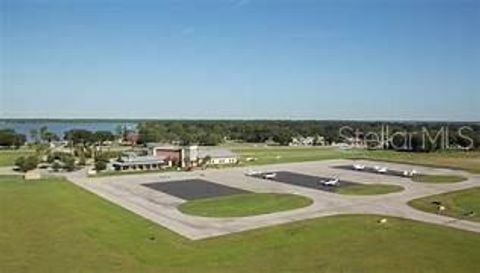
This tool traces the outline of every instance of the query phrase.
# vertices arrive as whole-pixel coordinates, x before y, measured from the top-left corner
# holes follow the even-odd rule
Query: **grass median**
[[[409,202],[409,205],[420,210],[432,213],[438,213],[449,216],[454,218],[467,220],[471,221],[480,222],[480,187],[451,192],[443,194],[435,195],[413,200]],[[439,208],[441,205],[444,209],[440,211]]]
[[[208,217],[240,217],[270,213],[295,209],[305,207],[312,204],[312,200],[304,196],[289,194],[267,193],[248,193],[229,196],[195,200],[184,203],[179,206],[179,210],[187,214]]]
[[[454,183],[461,182],[467,180],[467,178],[459,175],[437,175],[419,174],[421,175],[416,175],[412,177],[412,181],[416,182],[427,183]]]
[[[338,188],[335,193],[347,195],[374,195],[385,194],[403,191],[405,189],[402,187],[397,185],[375,184],[354,184],[356,185],[351,185],[343,187]]]

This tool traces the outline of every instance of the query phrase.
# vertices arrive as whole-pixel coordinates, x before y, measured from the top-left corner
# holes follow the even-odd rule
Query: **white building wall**
[[[237,158],[233,157],[228,157],[224,158],[212,158],[209,163],[213,165],[233,164],[237,163]]]

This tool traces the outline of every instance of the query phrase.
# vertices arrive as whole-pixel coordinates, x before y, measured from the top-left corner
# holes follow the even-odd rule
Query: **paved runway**
[[[334,168],[333,166],[354,164],[352,160],[331,160],[324,161],[280,164],[256,167],[257,172],[288,172],[317,177],[330,177],[335,175],[347,181],[365,184],[389,184],[402,186],[405,190],[400,192],[371,196],[352,196],[339,194],[287,183],[282,183],[246,176],[247,168],[235,168],[186,172],[174,172],[166,174],[149,174],[94,178],[87,178],[85,170],[67,174],[67,178],[75,184],[190,239],[201,239],[296,221],[326,216],[344,214],[372,214],[396,216],[480,233],[480,223],[454,219],[446,216],[428,213],[409,207],[406,203],[413,199],[463,189],[480,186],[480,177],[462,171],[415,166],[420,173],[439,174],[461,174],[469,179],[463,182],[438,184],[413,182],[408,178],[375,174],[366,172],[356,172]],[[184,199],[145,187],[145,183],[167,183],[173,181],[191,180],[192,179],[202,179],[218,184],[246,191],[257,192],[291,193],[307,196],[313,200],[313,204],[307,207],[269,214],[235,218],[211,218],[187,215],[180,212],[176,207],[186,201]],[[408,169],[412,166],[392,163],[381,163],[391,169]],[[377,162],[359,161],[355,163],[369,165],[380,164]]]

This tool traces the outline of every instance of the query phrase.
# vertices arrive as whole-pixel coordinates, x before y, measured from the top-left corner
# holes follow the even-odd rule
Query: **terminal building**
[[[151,155],[156,158],[169,162],[173,165],[178,165],[181,167],[194,167],[207,164],[208,165],[229,165],[238,163],[238,156],[230,150],[222,148],[200,146],[194,145],[184,146],[149,144],[147,146]]]
[[[238,156],[230,150],[222,148],[197,146],[197,145],[182,146],[159,144],[153,144],[147,144],[148,150],[148,155],[141,156],[131,152],[122,154],[112,165],[113,169],[118,171],[151,170],[175,166],[183,168],[192,167],[211,165],[232,165],[238,163]]]

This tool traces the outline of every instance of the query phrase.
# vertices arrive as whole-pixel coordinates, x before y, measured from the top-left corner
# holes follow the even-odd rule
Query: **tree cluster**
[[[109,157],[107,154],[99,153],[95,155],[95,161],[94,166],[95,164],[95,169],[98,173],[98,171],[102,171],[106,169],[109,162]]]
[[[96,144],[103,145],[103,143],[107,141],[111,141],[115,140],[115,136],[112,132],[108,131],[99,131],[93,132],[88,130],[80,129],[74,129],[67,131],[64,135],[64,139],[74,144],[81,144],[85,145],[92,144]]]
[[[76,168],[75,162],[75,158],[72,154],[60,152],[53,152],[47,155],[47,162],[51,164],[52,168],[56,171],[60,170],[58,169],[63,169],[67,171],[74,171]]]
[[[346,142],[356,139],[363,143],[372,143],[371,138],[376,135],[378,136],[385,132],[387,126],[389,135],[397,134],[396,137],[383,139],[381,148],[391,149],[398,146],[396,142],[404,140],[397,136],[402,132],[407,132],[409,146],[405,146],[406,150],[417,151],[432,151],[440,149],[447,143],[450,147],[465,146],[473,142],[472,148],[480,148],[480,123],[466,123],[416,122],[387,122],[353,121],[302,121],[280,120],[254,120],[250,121],[234,120],[211,121],[207,120],[166,120],[164,121],[147,121],[138,123],[138,130],[142,143],[154,142],[177,143],[185,144],[196,143],[202,145],[216,145],[228,140],[256,143],[272,141],[282,145],[288,145],[293,137],[323,136],[326,143],[341,142]],[[424,129],[428,131],[433,139],[437,131],[444,130],[444,138],[431,141],[423,135]],[[463,135],[471,137],[471,141],[458,133],[461,128],[467,126],[469,130],[462,130]],[[378,147],[378,145],[371,145],[371,147]]]
[[[12,129],[1,129],[0,132],[0,146],[10,147],[17,148],[25,144],[26,140],[26,136],[22,134],[16,133],[16,131]]]
[[[57,141],[61,139],[53,132],[49,130],[47,126],[42,126],[39,130],[35,129],[30,130],[30,136],[34,143],[49,143],[53,141]]]

